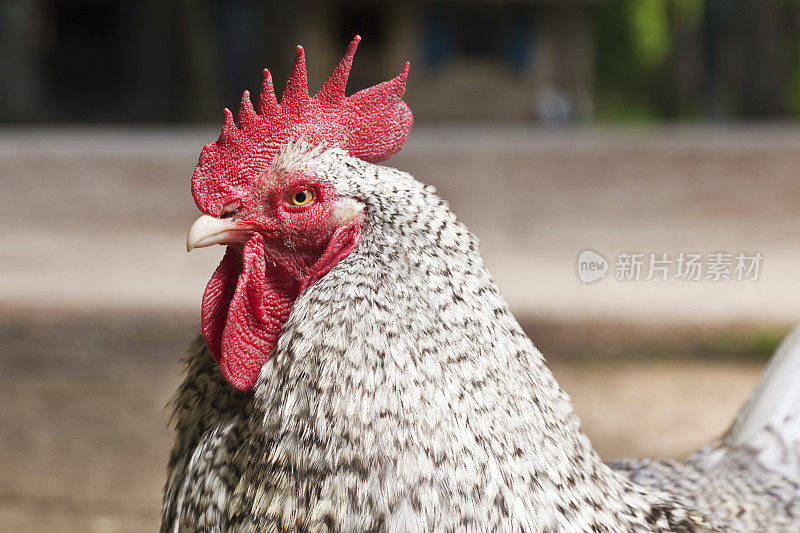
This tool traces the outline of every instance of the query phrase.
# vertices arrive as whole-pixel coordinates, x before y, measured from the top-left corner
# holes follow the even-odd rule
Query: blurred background
[[[770,353],[799,317],[800,203],[800,3],[794,0],[264,1],[0,0],[0,329],[0,529],[12,531],[140,531],[157,529],[164,468],[172,437],[164,408],[180,379],[179,355],[198,330],[201,292],[223,252],[218,248],[184,252],[185,232],[197,214],[187,186],[201,146],[217,137],[224,106],[236,109],[243,89],[258,93],[263,67],[269,67],[280,90],[299,42],[306,47],[312,92],[322,83],[355,33],[363,36],[349,84],[352,92],[396,75],[405,60],[413,62],[406,95],[417,121],[404,150],[388,163],[433,184],[480,239],[484,257],[521,323],[548,359],[559,381],[572,397],[594,444],[606,459],[624,456],[682,457],[724,430],[750,391]],[[616,259],[623,254],[758,253],[764,257],[756,280],[688,281],[669,276],[626,281],[616,280]],[[587,285],[578,278],[577,257],[590,248],[610,262],[606,278]]]
[[[5,75],[0,85],[0,119],[18,122],[186,123],[218,119],[220,102],[235,105],[244,87],[259,88],[263,66],[268,64],[277,77],[291,66],[291,44],[302,41],[311,60],[309,66],[311,86],[320,85],[354,33],[365,37],[350,82],[357,88],[394,74],[406,57],[414,61],[414,83],[409,85],[407,98],[419,120],[486,120],[541,123],[683,119],[791,118],[800,113],[800,55],[798,51],[800,5],[795,0],[537,0],[335,1],[313,0],[282,2],[251,0],[211,1],[3,0],[0,23],[0,59]]]

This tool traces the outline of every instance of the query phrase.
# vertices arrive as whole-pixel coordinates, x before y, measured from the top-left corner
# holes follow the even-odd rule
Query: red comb
[[[270,73],[266,68],[257,113],[253,108],[248,90],[244,92],[238,114],[239,128],[235,125],[230,110],[224,109],[225,119],[219,139],[203,148],[192,179],[192,193],[200,211],[216,215],[221,214],[223,207],[243,194],[242,187],[254,185],[263,174],[285,141],[301,137],[310,142],[327,141],[354,156],[370,162],[386,160],[401,149],[411,129],[414,116],[403,100],[409,66],[407,62],[397,77],[346,97],[345,90],[353,59],[360,37],[356,36],[348,47],[346,53],[328,79],[313,97],[309,96],[304,49],[298,46],[294,65],[279,103],[276,99]]]

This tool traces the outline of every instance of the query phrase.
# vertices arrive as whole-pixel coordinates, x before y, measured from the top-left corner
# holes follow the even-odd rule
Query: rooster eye
[[[237,206],[232,209],[226,209],[220,216],[220,218],[228,218],[232,217],[236,214],[241,210],[241,209],[242,208]]]
[[[288,194],[285,200],[288,204],[295,206],[305,206],[311,203],[314,199],[314,192],[308,189],[294,191]]]

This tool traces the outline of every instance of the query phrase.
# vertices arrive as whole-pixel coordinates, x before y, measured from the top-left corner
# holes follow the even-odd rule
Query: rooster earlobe
[[[308,91],[308,87],[306,66],[305,55],[303,47],[298,45],[294,65],[283,92],[280,103],[281,107],[294,111],[301,111],[306,108],[310,100]]]
[[[322,86],[314,97],[322,103],[331,104],[338,104],[344,101],[346,88],[355,53],[361,37],[356,35],[348,47],[343,57],[328,79]]]
[[[264,77],[258,105],[258,115],[267,116],[275,114],[278,108],[278,105],[273,85],[272,77],[270,71],[265,68],[264,71]]]

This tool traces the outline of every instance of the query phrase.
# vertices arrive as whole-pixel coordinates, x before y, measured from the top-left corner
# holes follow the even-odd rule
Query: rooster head
[[[345,97],[346,84],[359,38],[355,37],[337,67],[316,94],[309,97],[304,50],[298,46],[294,65],[279,103],[275,96],[270,73],[266,69],[257,112],[245,90],[238,113],[238,128],[228,108],[219,139],[204,146],[192,178],[192,194],[202,215],[192,226],[187,237],[187,250],[221,243],[228,248],[207,286],[202,300],[202,332],[208,347],[226,379],[239,390],[251,390],[276,343],[297,297],[344,258],[358,243],[365,220],[359,200],[338,195],[329,177],[310,171],[301,163],[333,146],[368,162],[383,161],[401,149],[414,121],[409,107],[402,101],[409,66],[407,62],[396,78]]]

